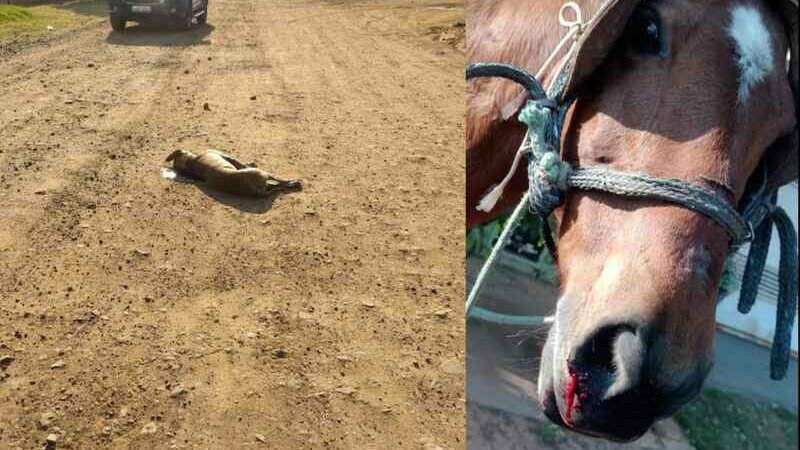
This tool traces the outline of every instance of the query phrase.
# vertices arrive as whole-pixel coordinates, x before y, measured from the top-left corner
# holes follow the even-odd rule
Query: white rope
[[[483,265],[473,285],[465,305],[465,313],[466,317],[470,317],[472,306],[477,298],[484,283],[484,279],[493,265],[501,250],[509,238],[528,202],[528,198],[529,194],[527,189],[522,200],[516,207],[511,215],[508,219],[507,223],[497,241],[493,247],[489,256]]]
[[[476,209],[487,213],[491,211],[502,196],[503,191],[515,173],[525,151],[528,140],[528,132],[527,130],[525,136],[517,150],[510,169],[501,182],[497,185],[488,193],[482,197]]]
[[[562,67],[568,56],[573,52],[577,45],[577,37],[583,30],[584,24],[582,20],[582,15],[580,7],[574,2],[567,2],[559,9],[559,24],[569,30],[560,41],[550,55],[545,61],[536,74],[536,78],[539,79],[544,75],[544,72],[567,42],[571,39],[573,40],[572,44],[561,64]],[[569,8],[575,13],[575,18],[571,20],[566,18],[564,14]]]
[[[531,327],[548,326],[554,324],[554,316],[531,316],[504,314],[500,313],[476,306],[471,311],[470,318],[492,323],[511,326],[524,327]]]
[[[567,2],[559,9],[559,24],[569,29],[542,65],[536,75],[536,79],[541,79],[545,71],[568,41],[572,40],[572,44],[562,60],[556,73],[557,75],[563,69],[570,56],[576,50],[578,37],[586,25],[583,21],[580,6],[574,2]],[[469,317],[474,303],[480,292],[486,276],[511,234],[525,207],[528,203],[529,193],[527,190],[514,210],[491,252],[481,269],[475,281],[465,304],[465,316]],[[527,148],[527,133],[518,149],[509,171],[500,183],[481,199],[477,207],[479,211],[490,212],[502,196],[503,191],[515,173],[523,155]],[[494,313],[493,320],[507,322],[515,320],[514,316]],[[541,320],[547,324],[552,323],[552,316],[528,320]],[[572,10],[574,18],[569,20],[565,15],[567,10]],[[553,76],[547,89],[551,88],[557,76]],[[483,317],[485,321],[489,317]]]
[[[536,79],[541,80],[547,68],[553,61],[567,42],[572,40],[572,44],[554,73],[558,74],[562,71],[570,56],[577,47],[578,37],[583,30],[585,25],[582,20],[582,14],[579,5],[574,2],[567,2],[560,7],[559,14],[559,22],[561,26],[568,28],[568,32],[562,38],[535,75]],[[482,197],[476,209],[487,213],[491,211],[502,197],[503,192],[515,173],[525,151],[528,136],[527,132],[515,155],[510,168],[504,178]],[[566,10],[573,10],[574,18],[570,19],[565,16]],[[557,76],[552,76],[547,90],[550,89]]]

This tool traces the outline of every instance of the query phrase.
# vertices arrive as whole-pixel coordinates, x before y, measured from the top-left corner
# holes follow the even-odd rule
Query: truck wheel
[[[111,15],[110,17],[110,21],[112,29],[117,32],[121,32],[125,30],[126,26],[127,19],[123,16]]]
[[[181,29],[186,30],[190,30],[192,26],[193,16],[192,0],[187,0],[188,5],[186,7],[185,16],[180,18],[179,24]]]
[[[197,22],[199,25],[203,25],[207,23],[208,12],[207,5],[206,5],[204,10],[202,14],[197,17]]]

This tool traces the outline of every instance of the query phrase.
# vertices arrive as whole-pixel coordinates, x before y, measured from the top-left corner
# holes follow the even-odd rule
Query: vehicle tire
[[[207,23],[208,12],[208,8],[207,3],[204,8],[203,13],[197,17],[197,22],[199,25],[203,25]]]
[[[180,28],[183,30],[190,30],[192,26],[193,16],[192,4],[192,0],[186,0],[187,5],[185,12],[185,16],[180,18],[179,21]]]
[[[121,32],[125,30],[126,26],[127,19],[123,16],[111,15],[110,17],[110,21],[112,29],[117,32]]]

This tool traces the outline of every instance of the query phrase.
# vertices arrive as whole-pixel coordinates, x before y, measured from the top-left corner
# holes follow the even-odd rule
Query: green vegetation
[[[91,0],[93,1],[79,1],[57,5],[45,5],[26,7],[11,5],[0,5],[0,41],[21,36],[27,36],[61,31],[81,25],[92,19],[103,17],[107,14],[107,6],[105,1]]]
[[[697,400],[681,409],[675,418],[686,434],[691,444],[698,450],[782,450],[797,449],[798,437],[797,416],[783,408],[754,401],[735,395],[712,389],[706,389]]]
[[[541,219],[533,214],[526,212],[512,235],[511,242],[518,245],[528,243],[537,254],[532,262],[535,270],[535,277],[541,281],[553,285],[558,285],[558,276],[554,260],[547,250],[541,235]],[[486,258],[500,235],[509,215],[501,215],[496,220],[474,228],[467,233],[466,252],[468,256],[475,255]],[[552,229],[555,225],[555,221],[549,221]]]
[[[32,18],[33,16],[28,9],[23,7],[12,5],[0,5],[0,24],[7,22],[15,21],[20,20],[24,20]]]

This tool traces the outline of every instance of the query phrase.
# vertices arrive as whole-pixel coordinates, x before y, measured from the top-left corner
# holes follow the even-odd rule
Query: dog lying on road
[[[219,191],[242,196],[261,197],[267,197],[277,192],[298,190],[302,188],[300,181],[296,180],[282,180],[274,177],[262,170],[257,168],[255,163],[245,164],[226,154],[216,150],[209,150],[200,155],[196,155],[191,152],[182,150],[176,150],[167,157],[166,161],[172,161],[174,170],[178,173],[204,182],[208,186]]]

